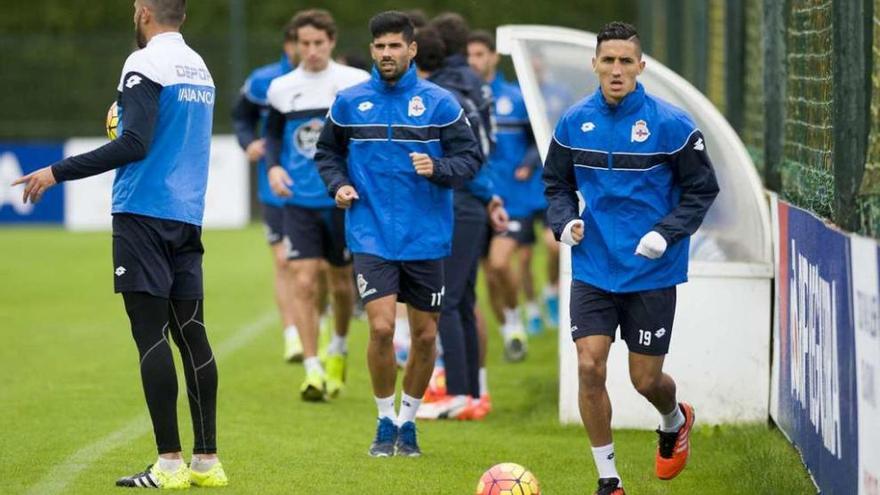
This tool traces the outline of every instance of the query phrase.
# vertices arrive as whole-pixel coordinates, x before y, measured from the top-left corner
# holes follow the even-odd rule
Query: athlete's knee
[[[578,357],[578,375],[581,386],[590,389],[604,387],[607,373],[607,366],[605,361],[601,361],[586,353],[581,353]]]
[[[395,326],[393,314],[391,318],[383,317],[375,318],[370,321],[370,339],[382,343],[386,343],[390,344],[393,338]]]
[[[631,371],[630,376],[632,385],[641,396],[649,397],[655,395],[658,390],[660,389],[662,381],[662,373],[645,372]]]
[[[427,351],[433,349],[435,345],[437,336],[437,330],[436,325],[432,326],[426,326],[420,329],[413,329],[411,335],[411,346],[419,348],[420,350]]]
[[[317,271],[308,265],[302,265],[295,263],[288,263],[288,268],[295,291],[295,296],[304,299],[312,299],[316,297],[318,292]]]
[[[501,276],[510,269],[510,261],[509,257],[505,256],[493,256],[489,258],[488,266],[489,270],[496,278]]]

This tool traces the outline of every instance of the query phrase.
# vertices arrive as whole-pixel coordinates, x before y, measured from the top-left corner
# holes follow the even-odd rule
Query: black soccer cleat
[[[622,486],[620,486],[620,480],[617,478],[600,478],[598,481],[598,487],[594,495],[625,495],[625,492]]]

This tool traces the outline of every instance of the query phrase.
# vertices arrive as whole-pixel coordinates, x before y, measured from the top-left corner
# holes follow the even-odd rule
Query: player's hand
[[[265,139],[257,139],[250,143],[247,147],[245,151],[249,162],[253,163],[258,161],[264,157],[265,153]]]
[[[500,197],[494,196],[490,201],[490,202],[487,206],[487,210],[491,227],[498,233],[502,233],[507,230],[509,218],[507,211],[503,206],[503,202]]]
[[[655,231],[651,231],[642,237],[635,251],[635,255],[640,255],[650,259],[656,259],[662,257],[667,248],[667,242],[662,235]]]
[[[577,245],[583,240],[584,236],[584,226],[583,222],[576,222],[573,226],[571,230],[572,239]]]
[[[434,164],[432,159],[426,154],[413,152],[409,155],[417,174],[427,178],[432,176],[434,172]]]
[[[354,200],[359,199],[359,195],[352,185],[344,185],[338,189],[335,198],[337,207],[343,209],[347,209],[351,207]]]
[[[527,181],[531,177],[534,170],[533,167],[527,165],[523,165],[516,168],[514,174],[515,179],[522,182]]]
[[[39,202],[43,195],[50,187],[54,186],[57,182],[50,166],[43,168],[22,177],[13,182],[11,186],[26,184],[23,192],[22,201],[26,204],[29,199],[32,204]]]
[[[285,169],[280,166],[274,166],[269,168],[268,174],[270,187],[275,195],[284,198],[292,197],[292,192],[290,188],[293,185],[293,181]]]
[[[579,244],[584,239],[584,222],[581,218],[576,218],[567,223],[560,237],[560,242],[569,246],[573,247]]]

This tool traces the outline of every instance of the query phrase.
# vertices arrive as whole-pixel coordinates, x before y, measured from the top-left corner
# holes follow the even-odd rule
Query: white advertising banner
[[[859,495],[880,495],[880,398],[878,394],[880,383],[880,293],[880,281],[878,281],[878,245],[875,240],[857,236],[851,236],[852,262],[853,311],[855,327],[855,356],[858,411],[859,459]]]
[[[204,228],[243,228],[250,220],[249,199],[249,183],[248,162],[233,136],[214,136],[212,140],[208,185],[206,196]],[[65,183],[64,218],[65,227],[70,230],[109,230],[111,226],[111,194],[115,172],[111,171],[100,175],[76,181]],[[70,156],[86,152],[101,146],[107,142],[105,138],[74,138],[66,142],[64,149],[64,156]]]

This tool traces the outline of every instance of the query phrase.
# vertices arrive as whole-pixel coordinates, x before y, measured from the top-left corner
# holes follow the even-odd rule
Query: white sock
[[[620,476],[616,470],[614,448],[613,442],[604,446],[591,448],[593,457],[599,474],[599,478],[615,478],[620,479]],[[619,486],[622,486],[622,480],[621,482]]]
[[[504,322],[504,326],[516,326],[520,323],[519,318],[518,308],[503,308]]]
[[[558,285],[551,285],[549,284],[544,286],[543,290],[543,294],[545,299],[553,297],[558,297]]]
[[[328,355],[343,355],[347,354],[347,336],[340,336],[334,333],[328,346],[327,351]]]
[[[422,400],[410,396],[404,392],[401,398],[401,403],[397,421],[398,426],[400,426],[407,422],[415,421],[416,413],[420,405]]]
[[[527,318],[531,319],[536,318],[540,318],[541,314],[539,306],[536,302],[532,301],[528,301],[525,306]]]
[[[487,370],[485,367],[481,367],[478,372],[479,378],[479,384],[480,396],[483,397],[489,395],[487,376]]]
[[[284,330],[284,335],[285,339],[292,339],[294,338],[299,339],[299,337],[298,328],[294,325],[288,325]]]
[[[667,414],[661,414],[661,421],[660,430],[664,432],[676,432],[685,422],[685,418],[680,408],[677,404],[673,411]]]
[[[190,468],[195,471],[203,473],[209,470],[216,464],[220,461],[215,457],[211,459],[205,460],[199,458],[194,455],[191,461]]]
[[[395,395],[384,398],[375,397],[375,401],[377,406],[379,418],[387,418],[393,421],[395,420]]]
[[[306,374],[313,372],[313,370],[322,374],[324,373],[324,371],[319,358],[315,356],[311,357],[305,358],[303,362],[305,368]]]
[[[177,459],[167,459],[160,456],[157,461],[157,465],[162,471],[169,472],[174,472],[178,470],[183,464],[183,460],[179,458]]]

